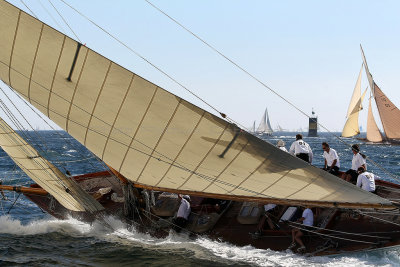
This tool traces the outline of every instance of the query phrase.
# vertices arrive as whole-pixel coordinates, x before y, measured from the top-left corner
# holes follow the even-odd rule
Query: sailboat
[[[360,133],[358,122],[359,111],[362,109],[362,103],[367,90],[367,88],[360,97],[361,77],[362,68],[364,67],[370,87],[371,93],[369,99],[367,123],[367,136],[364,140],[368,142],[375,143],[397,144],[400,143],[400,125],[399,121],[400,111],[387,97],[377,85],[369,71],[364,52],[360,45],[363,62],[348,110],[346,123],[342,132],[342,137],[351,137]],[[383,127],[384,134],[381,133],[378,127],[372,111],[372,107],[371,100],[374,99],[378,110]]]
[[[271,126],[267,109],[267,107],[262,117],[259,125],[256,132],[260,135],[263,135],[272,136],[273,131]]]
[[[400,199],[399,185],[377,180],[378,194],[372,194],[305,162],[245,131],[233,123],[208,112],[165,90],[56,30],[7,2],[0,2],[0,79],[17,93],[77,140],[109,167],[105,172],[71,176],[52,165],[40,151],[36,151],[25,138],[1,120],[0,144],[9,155],[35,182],[31,187],[0,185],[0,189],[21,192],[44,210],[58,218],[73,216],[81,219],[106,221],[104,214],[112,214],[154,236],[165,236],[174,225],[171,220],[178,208],[178,194],[191,195],[192,212],[185,230],[194,235],[201,234],[241,246],[250,245],[263,249],[285,250],[291,241],[291,230],[299,226],[296,221],[301,212],[300,206],[310,206],[315,212],[315,226],[309,230],[306,254],[311,255],[326,255],[400,245],[400,234],[397,227],[400,222],[395,200]],[[278,204],[273,213],[276,227],[270,228],[265,224],[262,203]],[[372,218],[366,211],[378,212]],[[372,225],[375,234],[369,233]]]

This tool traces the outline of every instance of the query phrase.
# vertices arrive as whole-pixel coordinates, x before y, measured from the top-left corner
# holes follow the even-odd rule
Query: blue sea
[[[183,234],[171,233],[166,239],[159,239],[137,232],[135,228],[128,227],[116,219],[109,218],[113,231],[99,223],[88,224],[74,219],[58,220],[51,217],[21,195],[7,192],[8,200],[0,200],[0,266],[142,266],[146,265],[167,266],[292,266],[400,266],[400,248],[395,248],[371,252],[366,252],[329,257],[307,257],[296,255],[290,252],[280,252],[256,249],[250,246],[240,247],[227,243],[211,240],[205,237],[191,239]],[[341,133],[321,133],[319,137],[303,139],[310,144],[314,153],[314,165],[323,167],[321,143],[325,141],[339,153],[342,171],[351,167],[352,152],[347,144],[360,143],[362,152],[375,162],[368,162],[368,170],[389,181],[395,181],[400,174],[400,147],[387,145],[367,145],[355,139],[347,139],[343,142],[333,136]],[[63,131],[39,131],[37,132],[20,132],[44,155],[63,171],[68,170],[74,175],[103,170],[104,166],[83,147]],[[28,185],[32,183],[14,164],[2,150],[0,156],[0,177],[6,185]],[[274,144],[280,139],[285,140],[287,149],[294,140],[295,133],[278,133],[265,139]]]

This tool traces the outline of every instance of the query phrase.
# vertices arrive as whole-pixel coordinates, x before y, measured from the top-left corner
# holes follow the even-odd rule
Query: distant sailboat
[[[365,56],[362,47],[360,46],[365,69],[372,93],[372,97],[370,98],[369,107],[367,127],[367,140],[371,142],[379,142],[386,141],[392,143],[400,143],[400,111],[388,98],[377,85],[373,79],[372,75],[369,71]],[[374,97],[375,101],[379,114],[381,122],[383,126],[385,137],[383,137],[376,123],[372,113],[371,106],[371,98]]]
[[[255,125],[256,121],[254,121],[252,127],[249,129],[250,133],[255,133],[256,131]]]
[[[261,135],[267,135],[271,136],[273,132],[270,122],[268,114],[267,107],[265,111],[265,112],[262,118],[259,126],[258,127],[256,132]]]

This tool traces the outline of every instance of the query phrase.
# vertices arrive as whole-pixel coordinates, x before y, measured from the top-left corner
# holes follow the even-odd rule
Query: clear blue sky
[[[313,107],[322,124],[332,131],[341,131],[344,124],[347,109],[362,61],[359,46],[363,45],[371,72],[379,86],[396,105],[400,107],[400,14],[400,1],[296,1],[248,1],[222,0],[216,1],[152,0],[153,3],[229,57],[302,110],[310,114]],[[284,129],[307,128],[308,119],[183,30],[143,0],[126,1],[66,0],[73,6],[115,35],[136,51],[217,108],[245,126],[250,126],[255,119],[258,123],[267,106],[273,128],[279,123]],[[205,106],[141,59],[111,39],[88,22],[80,17],[58,0],[52,0],[84,44],[123,66],[166,89],[208,110]],[[51,6],[47,0],[24,0],[31,10],[42,20],[70,36],[74,37]],[[59,27],[45,11],[40,3],[44,5],[63,28]],[[366,108],[361,115],[360,123],[366,129]],[[8,1],[30,13],[19,0]],[[368,86],[364,73],[362,88]]]

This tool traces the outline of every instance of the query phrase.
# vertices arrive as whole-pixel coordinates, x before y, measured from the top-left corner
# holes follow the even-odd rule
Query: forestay
[[[66,208],[73,211],[87,211],[92,213],[103,210],[103,206],[99,203],[91,196],[82,189],[72,180],[65,175],[52,164],[44,158],[29,144],[18,134],[0,117],[0,146],[27,175],[39,185],[58,200],[58,202]]]
[[[323,206],[370,207],[383,208],[392,207],[389,201],[367,192],[328,173],[304,162],[241,130],[236,126],[193,105],[131,72],[53,29],[8,3],[0,1],[0,78],[95,154],[134,183],[161,189],[183,191],[195,194],[204,194],[222,198],[258,199],[258,201],[309,204]]]

